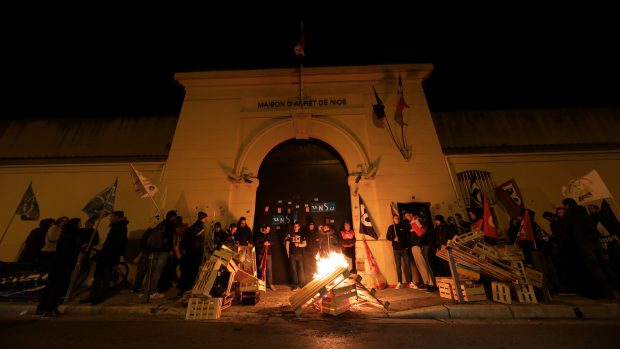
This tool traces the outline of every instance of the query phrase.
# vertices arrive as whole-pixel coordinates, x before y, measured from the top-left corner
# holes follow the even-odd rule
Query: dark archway
[[[273,276],[275,284],[288,284],[290,279],[287,257],[283,242],[283,238],[295,219],[305,228],[310,220],[317,225],[330,224],[334,230],[339,230],[344,221],[351,219],[351,207],[349,186],[347,181],[348,173],[344,162],[336,150],[326,143],[315,139],[305,140],[292,139],[284,142],[273,148],[264,159],[260,167],[258,176],[260,183],[257,190],[256,205],[256,215],[254,231],[259,234],[259,227],[263,224],[271,224],[278,241],[273,248]],[[306,263],[314,263],[311,254],[307,253]]]

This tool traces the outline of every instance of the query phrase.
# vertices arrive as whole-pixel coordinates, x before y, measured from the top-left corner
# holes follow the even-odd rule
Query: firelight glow
[[[332,252],[326,258],[322,258],[317,253],[317,273],[314,274],[314,279],[322,278],[326,276],[335,269],[340,266],[343,267],[348,268],[348,263],[342,253]]]

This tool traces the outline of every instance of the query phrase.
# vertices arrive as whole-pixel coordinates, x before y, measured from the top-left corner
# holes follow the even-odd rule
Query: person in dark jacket
[[[260,230],[260,234],[256,234],[256,240],[255,244],[256,248],[257,266],[259,277],[266,281],[266,287],[274,291],[277,290],[273,284],[272,269],[272,246],[274,242],[274,238],[270,230],[272,228],[267,225],[263,225]]]
[[[317,227],[316,229],[314,222],[310,221],[304,231],[307,241],[308,247],[307,245],[306,250],[304,256],[304,260],[306,276],[308,280],[312,279],[313,275],[317,271],[316,256],[319,252],[318,235]]]
[[[437,250],[441,249],[442,246],[446,245],[448,241],[458,234],[457,229],[453,226],[445,222],[445,219],[443,215],[436,215],[434,222],[436,227],[435,230],[435,245]],[[440,260],[438,266],[439,268],[438,273],[441,276],[451,276],[451,272],[450,270],[449,263],[444,260]]]
[[[181,258],[181,274],[178,285],[179,295],[193,288],[199,269],[204,257],[205,241],[206,234],[204,224],[206,223],[208,215],[204,212],[198,212],[198,217],[196,221],[192,226],[188,228],[183,237],[180,244],[182,257]]]
[[[92,284],[89,297],[79,302],[82,303],[90,303],[94,305],[101,303],[105,298],[111,281],[113,277],[114,269],[119,263],[122,256],[124,255],[128,240],[127,233],[128,231],[127,226],[129,222],[125,216],[123,211],[114,211],[110,218],[110,229],[100,252],[95,256],[96,266],[93,284]]]
[[[564,231],[568,237],[574,242],[577,255],[581,262],[594,282],[597,291],[607,298],[611,299],[620,300],[620,292],[614,288],[619,286],[618,276],[612,271],[606,261],[606,257],[598,239],[598,233],[594,228],[591,218],[584,207],[577,204],[574,199],[566,198],[562,202],[566,210],[566,216],[564,220]]]
[[[56,252],[49,273],[47,283],[37,306],[37,314],[51,317],[59,315],[58,309],[58,305],[63,294],[69,285],[71,273],[77,261],[80,250],[80,244],[79,231],[81,227],[81,218],[72,218],[63,225],[63,229],[56,243]]]
[[[221,224],[220,222],[215,222],[214,226],[213,237],[214,242],[216,250],[220,250],[222,246],[223,245],[227,243],[228,239],[228,234],[222,229]]]
[[[240,217],[240,218],[237,224],[238,228],[236,233],[237,238],[237,242],[238,240],[240,246],[244,246],[251,245],[253,241],[253,237],[252,232],[248,225],[245,217]]]
[[[163,298],[166,296],[160,291],[164,291],[158,287],[159,283],[168,261],[168,259],[172,257],[174,241],[174,237],[176,233],[176,224],[174,219],[177,215],[176,211],[172,210],[166,213],[166,219],[158,224],[155,231],[153,231],[151,235],[157,233],[158,230],[163,232],[162,246],[150,249],[150,252],[153,253],[153,265],[150,280],[149,293],[150,291],[150,299],[154,300]]]
[[[412,281],[411,264],[408,253],[409,243],[408,237],[409,233],[406,226],[400,224],[400,217],[397,215],[393,215],[393,224],[388,227],[386,238],[392,242],[393,253],[396,265],[396,269],[398,281],[396,288],[398,289],[402,287],[402,281],[403,267],[404,269],[405,279],[407,284],[412,288],[416,288]],[[401,265],[401,260],[402,262],[402,268]]]
[[[294,290],[298,287],[302,288],[305,283],[305,277],[303,256],[307,245],[307,241],[299,223],[295,222],[293,226],[293,229],[285,238],[286,249],[288,253],[292,277],[293,281],[292,290]]]
[[[25,241],[23,250],[22,250],[18,259],[18,263],[30,263],[35,264],[39,261],[40,255],[40,251],[45,245],[45,239],[47,232],[55,220],[51,218],[39,220],[39,226],[31,231]]]

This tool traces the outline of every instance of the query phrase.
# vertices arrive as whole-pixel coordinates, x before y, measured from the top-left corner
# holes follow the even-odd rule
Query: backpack
[[[154,228],[152,230],[146,242],[146,246],[148,250],[154,251],[155,250],[159,250],[164,247],[165,240],[164,239],[164,226],[160,224]]]

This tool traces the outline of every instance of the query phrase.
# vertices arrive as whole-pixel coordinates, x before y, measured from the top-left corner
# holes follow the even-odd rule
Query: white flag
[[[160,190],[130,164],[130,173],[134,187],[135,192],[142,198],[152,197]]]
[[[582,203],[608,198],[612,196],[602,179],[596,170],[592,170],[592,171],[583,176],[583,177],[571,180],[567,185],[562,187],[562,193],[564,197],[573,198],[579,204],[584,204]]]

